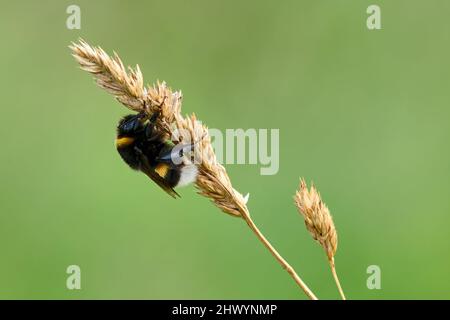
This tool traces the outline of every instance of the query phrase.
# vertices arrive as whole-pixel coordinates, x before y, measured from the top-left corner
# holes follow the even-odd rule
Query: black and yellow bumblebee
[[[155,123],[159,115],[157,112],[150,117],[142,111],[141,113],[128,115],[121,119],[117,127],[116,148],[122,158],[132,169],[140,171],[144,173],[170,195],[175,198],[180,195],[173,188],[186,185],[195,181],[197,176],[197,166],[190,161],[184,154],[193,150],[194,144],[175,144],[169,139],[165,133],[158,129]]]

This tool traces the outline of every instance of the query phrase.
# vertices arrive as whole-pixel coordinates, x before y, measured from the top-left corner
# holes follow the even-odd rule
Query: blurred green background
[[[212,128],[280,128],[280,169],[277,175],[261,177],[259,165],[226,165],[236,189],[251,194],[249,205],[254,221],[320,298],[338,298],[323,250],[309,236],[291,200],[300,176],[315,182],[332,213],[340,236],[336,267],[349,299],[450,298],[450,174],[449,127],[450,32],[449,1],[376,1],[382,11],[382,30],[370,31],[366,28],[366,8],[375,1],[134,1],[2,1],[0,32],[2,41],[0,85],[2,89],[0,191],[0,298],[33,298],[218,299],[305,299],[304,295],[241,221],[222,213],[206,199],[197,195],[193,186],[179,190],[182,200],[173,200],[141,174],[130,171],[117,155],[113,142],[117,120],[128,111],[93,83],[91,76],[79,70],[68,49],[68,43],[81,37],[111,53],[117,51],[126,64],[140,64],[147,84],[161,78],[184,93],[184,113],[194,112]],[[82,290],[66,290],[66,268],[73,263],[82,267]],[[67,7],[73,3],[81,7],[81,30],[66,29]],[[380,265],[382,290],[367,290],[368,265]]]

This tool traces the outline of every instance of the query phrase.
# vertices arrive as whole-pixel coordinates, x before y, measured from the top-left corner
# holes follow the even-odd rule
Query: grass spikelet
[[[337,232],[331,215],[328,208],[322,200],[320,195],[316,188],[313,186],[308,190],[305,180],[301,178],[299,189],[294,196],[294,200],[299,213],[303,216],[306,228],[315,240],[322,246],[326,253],[331,269],[334,278],[340,294],[343,300],[346,299],[336,272],[334,257],[336,253],[338,242]]]
[[[142,74],[138,65],[136,66],[135,70],[128,68],[128,73],[121,60],[116,53],[113,58],[108,56],[102,48],[98,47],[92,47],[83,40],[81,40],[77,43],[74,43],[69,47],[72,51],[74,57],[80,65],[81,69],[93,74],[98,85],[114,96],[121,103],[132,110],[139,111],[143,108],[145,94],[144,90]]]

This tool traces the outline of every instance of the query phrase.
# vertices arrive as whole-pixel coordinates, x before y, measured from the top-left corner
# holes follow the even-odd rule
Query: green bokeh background
[[[320,298],[339,298],[322,250],[310,237],[291,200],[300,175],[315,182],[334,217],[339,234],[339,246],[336,258],[341,281],[349,299],[450,298],[450,162],[449,139],[450,30],[448,1],[376,1],[382,11],[382,31],[369,31],[366,27],[366,8],[375,1],[135,1],[101,1],[3,1],[0,16],[1,111],[0,220],[0,298],[131,299],[301,299],[305,297],[241,220],[224,215],[206,199],[197,195],[193,186],[179,190],[183,199],[174,201],[143,176],[128,169],[117,155],[113,142],[117,120],[128,111],[93,83],[92,77],[78,69],[66,46],[80,36],[110,52],[117,51],[127,65],[139,63],[148,84],[161,78],[184,93],[184,113],[194,112],[212,128],[280,128],[280,170],[276,176],[260,176],[258,165],[226,165],[235,187],[244,193],[250,192],[249,208],[256,223]],[[73,263],[82,269],[82,290],[66,290],[66,268]],[[66,29],[66,7],[72,3],[81,6],[81,30]],[[382,273],[382,290],[367,290],[367,266],[380,265]]]

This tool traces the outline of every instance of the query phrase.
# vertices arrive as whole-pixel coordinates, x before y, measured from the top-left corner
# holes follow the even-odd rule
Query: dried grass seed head
[[[73,55],[82,69],[93,74],[98,85],[105,90],[115,96],[117,100],[127,107],[135,111],[142,111],[145,93],[143,83],[143,77],[138,65],[134,70],[129,67],[127,71],[118,55],[114,53],[113,59],[100,47],[92,47],[83,40],[79,40],[79,43],[73,43],[70,47]]]
[[[319,242],[326,252],[329,260],[331,260],[334,256],[336,252],[338,243],[336,230],[329,210],[323,201],[322,201],[319,193],[313,185],[309,191],[306,184],[305,179],[301,179],[299,188],[294,197],[295,203],[298,209],[299,213],[303,216],[307,230],[311,233],[312,237]]]

